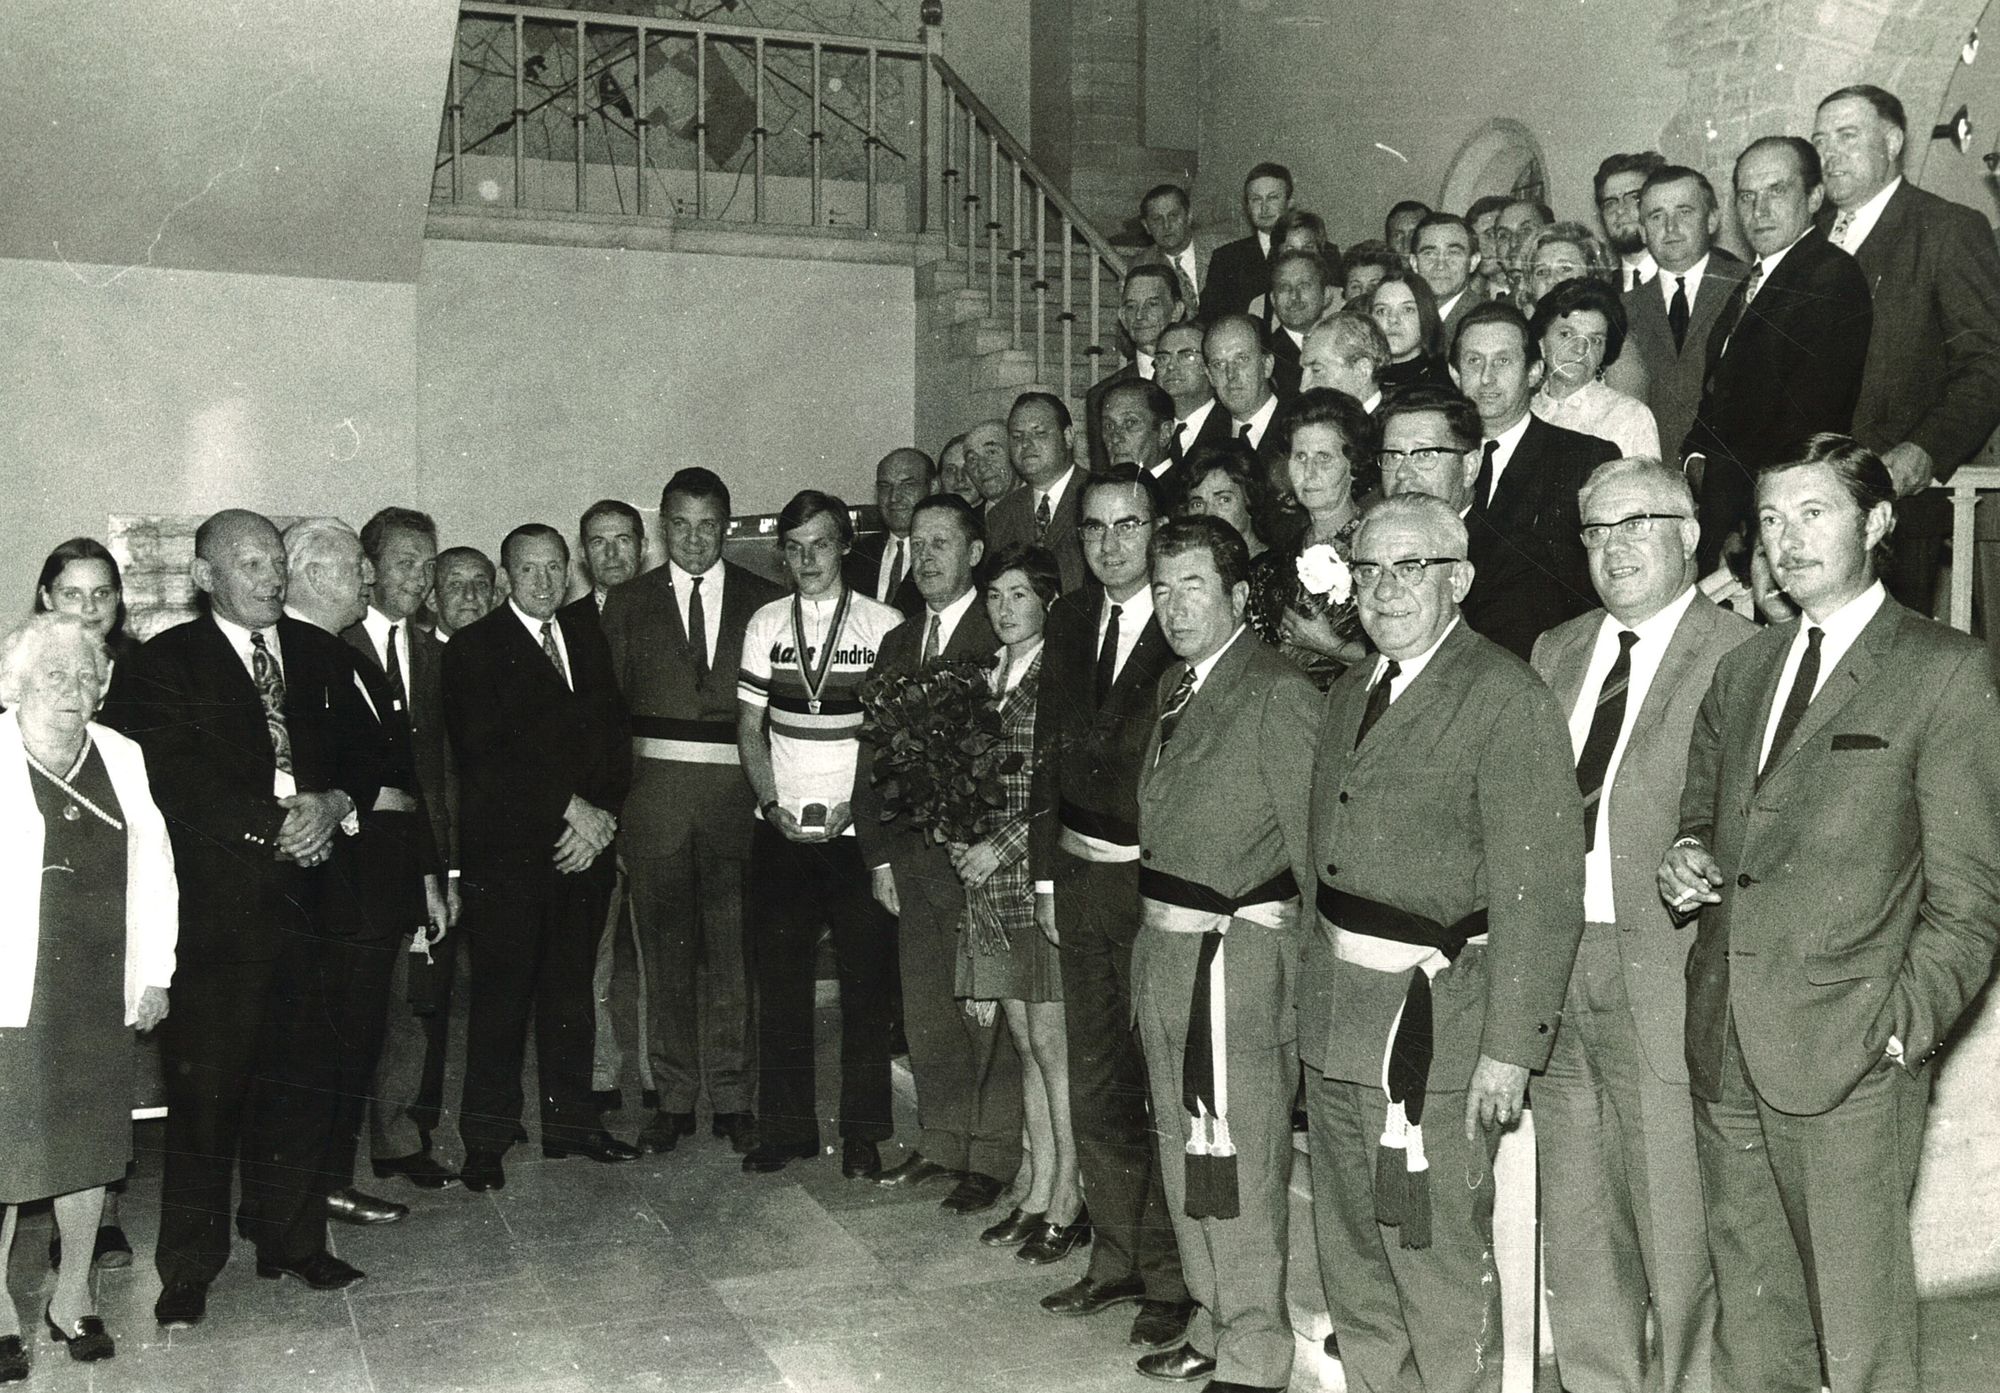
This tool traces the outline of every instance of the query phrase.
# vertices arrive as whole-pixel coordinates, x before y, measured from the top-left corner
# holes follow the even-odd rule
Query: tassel
[[[1430,1247],[1432,1239],[1431,1211],[1428,1163],[1422,1145],[1421,1125],[1410,1128],[1407,1147],[1408,1170],[1405,1176],[1406,1187],[1404,1219],[1401,1226],[1400,1243],[1403,1249],[1421,1249]]]
[[[1408,1161],[1406,1148],[1407,1122],[1402,1103],[1391,1102],[1388,1106],[1384,1129],[1376,1152],[1374,1188],[1376,1221],[1385,1226],[1397,1226],[1405,1221]]]

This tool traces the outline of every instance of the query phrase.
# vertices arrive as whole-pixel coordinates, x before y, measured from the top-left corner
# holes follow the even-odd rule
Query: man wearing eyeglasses
[[[1466,529],[1449,500],[1411,495],[1388,497],[1364,517],[1351,562],[1359,616],[1380,657],[1349,669],[1331,688],[1319,727],[1311,802],[1316,932],[1309,933],[1297,991],[1299,1055],[1304,1063],[1320,1274],[1350,1387],[1471,1393],[1498,1387],[1500,1306],[1493,1256],[1493,1157],[1503,1131],[1519,1122],[1528,1075],[1548,1061],[1582,921],[1584,874],[1579,802],[1567,734],[1556,700],[1528,667],[1462,622],[1459,606],[1476,583]]]
[[[1607,242],[1622,258],[1617,289],[1626,293],[1652,281],[1658,274],[1658,266],[1644,236],[1640,213],[1640,196],[1649,176],[1666,163],[1664,156],[1654,151],[1612,154],[1602,161],[1594,177],[1594,196]]]
[[[1700,1393],[1710,1390],[1715,1293],[1707,1252],[1684,1042],[1686,934],[1656,892],[1653,859],[1676,835],[1693,722],[1720,658],[1755,633],[1755,627],[1713,604],[1696,586],[1694,497],[1682,473],[1652,460],[1620,459],[1594,470],[1580,497],[1583,542],[1602,607],[1547,632],[1536,644],[1532,663],[1567,713],[1585,819],[1585,926],[1548,1069],[1535,1088],[1536,1140],[1543,1173],[1562,1180],[1543,1189],[1546,1283],[1562,1385],[1573,1393],[1656,1387]],[[1658,1331],[1657,1359],[1646,1332],[1649,1311]]]

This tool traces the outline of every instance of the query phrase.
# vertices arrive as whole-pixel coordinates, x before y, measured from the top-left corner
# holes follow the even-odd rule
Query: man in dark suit
[[[400,1175],[422,1188],[445,1188],[456,1177],[432,1156],[433,1137],[442,1113],[452,988],[457,956],[456,925],[460,903],[456,866],[457,777],[444,727],[442,685],[443,645],[413,621],[433,590],[436,528],[427,514],[391,506],[378,512],[363,526],[359,538],[374,572],[368,611],[342,635],[361,657],[371,680],[387,688],[391,705],[400,700],[406,718],[416,794],[445,883],[441,914],[431,905],[422,921],[396,927],[401,937],[390,986],[387,1024],[369,1109],[371,1168],[378,1179]],[[413,941],[419,933],[427,940],[422,948]]]
[[[915,504],[937,490],[937,471],[929,455],[910,446],[890,451],[876,465],[876,500],[884,531],[857,540],[843,563],[843,582],[853,591],[894,607],[907,617],[915,614],[923,605],[912,574],[910,531]]]
[[[435,564],[432,618],[436,621],[432,633],[442,643],[448,643],[452,635],[490,612],[494,603],[497,573],[490,559],[477,549],[469,546],[454,546],[439,553]]]
[[[1006,421],[999,419],[978,422],[966,432],[966,464],[973,483],[980,496],[976,503],[985,512],[1018,484],[1011,462]]]
[[[1339,390],[1354,398],[1372,416],[1379,408],[1383,399],[1378,380],[1380,370],[1390,362],[1390,350],[1381,328],[1365,312],[1344,309],[1319,321],[1307,334],[1301,350],[1302,389],[1321,387]]]
[[[1157,482],[1163,494],[1163,515],[1175,512],[1187,489],[1184,462],[1174,458],[1174,405],[1171,398],[1156,382],[1123,382],[1107,394],[1104,411],[1109,458],[1117,465],[1136,465]]]
[[[1623,295],[1653,282],[1660,269],[1645,235],[1641,210],[1643,188],[1650,177],[1665,165],[1665,157],[1655,151],[1610,154],[1602,160],[1593,178],[1593,196],[1606,242],[1619,259],[1615,288]]]
[[[1159,265],[1169,268],[1180,282],[1181,299],[1190,318],[1201,319],[1207,317],[1201,301],[1205,270],[1215,239],[1195,229],[1187,191],[1179,185],[1168,183],[1149,188],[1140,201],[1140,218],[1150,244],[1133,258],[1131,265]]]
[[[1011,461],[1020,485],[989,507],[984,523],[985,542],[995,554],[1013,543],[1033,543],[1047,547],[1056,557],[1064,591],[1081,586],[1086,572],[1076,528],[1082,471],[1074,463],[1072,421],[1063,400],[1046,392],[1032,391],[1019,395],[1010,411],[1007,424]]]
[[[1743,285],[1734,293],[1708,343],[1709,362],[1703,395],[1683,453],[1704,456],[1699,495],[1702,534],[1701,567],[1707,575],[1729,554],[1747,554],[1755,471],[1794,453],[1815,432],[1847,432],[1853,421],[1873,319],[1868,283],[1850,256],[1827,241],[1811,222],[1823,199],[1820,159],[1810,143],[1795,137],[1767,137],[1754,142],[1737,159],[1734,180],[1739,219],[1756,258]]]
[[[1624,351],[1637,355],[1649,378],[1647,403],[1654,413],[1663,449],[1675,462],[1694,419],[1708,363],[1708,336],[1749,268],[1714,241],[1721,221],[1713,187],[1702,172],[1686,166],[1664,165],[1649,176],[1640,192],[1639,213],[1646,246],[1658,273],[1622,296],[1629,325]]]
[[[751,1146],[756,1070],[743,916],[754,802],[738,753],[736,686],[746,627],[759,608],[782,597],[782,588],[721,558],[731,505],[724,481],[703,467],[676,472],[663,489],[660,510],[668,563],[614,592],[601,619],[631,723],[634,777],[621,817],[619,838],[647,980],[647,1037],[661,1106],[637,1139],[644,1152],[666,1152],[694,1130],[696,1103],[706,1090],[716,1132],[743,1153]]]
[[[1205,280],[1204,309],[1208,316],[1248,312],[1253,301],[1269,292],[1274,226],[1292,206],[1293,180],[1288,167],[1272,162],[1259,162],[1250,169],[1243,188],[1242,204],[1252,229],[1250,235],[1217,246],[1209,257]]]
[[[579,521],[579,543],[582,551],[584,578],[589,582],[594,611],[601,613],[611,590],[637,576],[645,552],[644,521],[636,508],[622,500],[602,499],[590,505]]]
[[[1898,488],[1896,543],[1885,581],[1899,603],[1931,614],[1943,541],[1951,532],[1950,506],[1942,493],[1925,491],[1979,453],[2000,422],[2000,255],[1985,216],[1908,184],[1900,171],[1908,133],[1903,105],[1894,95],[1876,86],[1843,87],[1821,101],[1811,138],[1823,161],[1826,201],[1816,219],[1833,244],[1853,256],[1871,292],[1873,320],[1853,423],[1854,437],[1882,455]]]
[[[1002,1021],[982,1025],[961,1010],[953,992],[959,927],[966,897],[948,853],[904,820],[883,822],[881,798],[873,784],[873,745],[864,739],[854,781],[855,829],[877,902],[897,918],[904,1020],[921,1130],[917,1146],[903,1162],[879,1178],[883,1185],[912,1185],[949,1174],[958,1180],[942,1207],[961,1215],[979,1212],[993,1205],[1019,1165],[1023,1099],[1020,1061]],[[985,549],[984,528],[970,507],[954,495],[935,495],[919,504],[912,530],[918,583],[926,609],[885,636],[870,675],[916,672],[934,661],[990,658],[1000,647],[974,581]]]
[[[542,1151],[549,1159],[581,1154],[599,1162],[627,1162],[640,1152],[604,1131],[591,1100],[592,1006],[591,973],[612,887],[610,847],[632,772],[628,721],[591,596],[558,612],[569,581],[569,552],[559,531],[529,523],[507,535],[500,560],[512,583],[509,601],[452,639],[444,663],[445,720],[460,773],[460,853],[470,976],[471,1010],[460,1128],[467,1152],[461,1178],[470,1190],[504,1186],[502,1159],[522,1123],[522,1067],[530,1014],[534,1015]]]
[[[245,1108],[278,958],[289,939],[307,932],[342,822],[373,797],[362,770],[343,765],[342,720],[353,671],[338,641],[283,615],[287,571],[278,529],[256,514],[231,509],[210,517],[197,532],[191,578],[207,601],[207,614],[155,636],[131,661],[130,679],[105,722],[137,739],[145,751],[151,785],[173,841],[182,904],[173,1011],[160,1031],[168,1105],[157,1263],[163,1287],[154,1312],[164,1326],[192,1325],[205,1317],[207,1290],[228,1259],[232,1174],[239,1149],[255,1155],[269,1140],[244,1135]],[[315,1262],[315,1276],[340,1284],[357,1278]]]
[[[1474,582],[1465,529],[1446,502],[1408,495],[1386,499],[1365,515],[1351,563],[1361,621],[1381,657],[1351,668],[1331,687],[1320,723],[1311,802],[1318,931],[1308,938],[1297,994],[1299,1053],[1305,1063],[1316,1234],[1322,1282],[1351,1387],[1461,1393],[1498,1387],[1499,1288],[1492,1257],[1492,1160],[1502,1131],[1519,1120],[1529,1073],[1547,1063],[1582,923],[1583,850],[1578,789],[1561,711],[1529,667],[1461,623],[1458,606]]]
[[[1599,467],[1586,484],[1580,505],[1592,579],[1604,605],[1541,636],[1532,663],[1567,713],[1585,819],[1585,927],[1548,1070],[1535,1086],[1535,1139],[1540,1159],[1546,1283],[1562,1386],[1577,1393],[1656,1387],[1699,1393],[1710,1391],[1715,1299],[1702,1222],[1703,1206],[1683,1045],[1687,940],[1656,894],[1656,851],[1675,836],[1694,716],[1721,657],[1756,632],[1750,624],[1711,603],[1696,587],[1693,495],[1677,467],[1628,458]]]
[[[1092,384],[1085,394],[1085,422],[1091,470],[1097,470],[1112,462],[1102,415],[1107,392],[1129,382],[1151,382],[1157,377],[1156,354],[1159,337],[1169,326],[1181,322],[1186,313],[1178,282],[1168,268],[1155,264],[1140,264],[1128,271],[1122,290],[1119,322],[1132,346],[1133,358],[1114,372]]]
[[[1204,446],[1227,442],[1234,434],[1227,409],[1218,406],[1204,355],[1205,331],[1200,325],[1182,321],[1170,326],[1159,338],[1156,355],[1158,385],[1167,392],[1174,405],[1175,421],[1168,454],[1177,462],[1184,461]]]
[[[1322,317],[1332,301],[1328,266],[1319,252],[1295,248],[1280,251],[1271,261],[1271,287],[1268,298],[1274,315],[1268,339],[1273,357],[1273,389],[1283,400],[1297,395],[1301,387],[1302,353],[1306,334]]]
[[[1131,954],[1139,928],[1137,786],[1154,719],[1159,680],[1173,656],[1154,611],[1147,542],[1164,519],[1158,484],[1126,465],[1089,479],[1082,500],[1087,562],[1096,584],[1062,596],[1051,609],[1045,635],[1029,857],[1041,929],[1058,944],[1062,965],[1071,1103],[1082,1183],[1090,1198],[1093,1233],[1089,1267],[1083,1278],[1042,1299],[1042,1309],[1059,1316],[1086,1316],[1122,1302],[1141,1303],[1130,1340],[1152,1348],[1178,1343],[1192,1311],[1164,1198],[1148,1112],[1145,1068],[1133,1022]]]
[[[1894,483],[1880,457],[1847,437],[1820,436],[1758,477],[1760,546],[1802,618],[1770,627],[1723,659],[1694,725],[1678,837],[1659,868],[1658,891],[1672,908],[1701,912],[1687,971],[1686,1048],[1718,1301],[1716,1387],[1810,1393],[1827,1370],[1834,1391],[1924,1388],[1908,1205],[1920,1159],[1932,1061],[1991,972],[2000,935],[2000,700],[1985,647],[1896,604],[1879,581],[1877,551],[1892,527]]]
[[[1430,287],[1436,299],[1441,324],[1440,343],[1450,346],[1467,315],[1490,298],[1483,278],[1474,276],[1481,264],[1481,248],[1468,220],[1453,214],[1434,211],[1419,223],[1413,236],[1412,264]]]

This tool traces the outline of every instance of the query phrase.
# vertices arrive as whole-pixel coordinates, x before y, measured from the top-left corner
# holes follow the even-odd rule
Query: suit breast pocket
[[[1837,754],[1888,751],[1891,743],[1884,737],[1870,733],[1835,733],[1831,739],[1831,749]]]

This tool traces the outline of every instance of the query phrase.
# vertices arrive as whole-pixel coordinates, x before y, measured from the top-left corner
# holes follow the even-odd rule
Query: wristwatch
[[[773,798],[767,800],[760,805],[760,811],[768,822],[774,820],[774,813],[780,807],[779,800]]]

